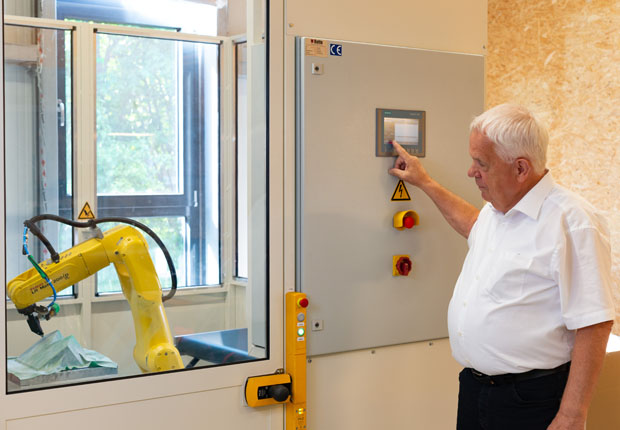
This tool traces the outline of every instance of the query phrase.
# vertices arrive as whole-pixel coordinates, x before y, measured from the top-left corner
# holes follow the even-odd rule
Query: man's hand
[[[407,153],[396,141],[392,141],[392,144],[398,155],[393,168],[389,169],[388,173],[415,186],[421,187],[430,182],[431,178],[423,167],[418,158]]]
[[[613,322],[609,321],[577,329],[569,376],[558,413],[547,430],[584,430],[587,417],[587,413],[602,366],[605,356],[606,347]]]
[[[558,413],[550,425],[546,430],[584,430],[586,423],[586,418],[582,416],[576,417],[571,417]]]
[[[398,155],[393,168],[389,169],[388,173],[419,188],[430,197],[452,228],[464,237],[467,238],[478,216],[479,210],[458,196],[449,191],[433,180],[423,167],[418,158],[408,154],[397,142],[391,141]]]

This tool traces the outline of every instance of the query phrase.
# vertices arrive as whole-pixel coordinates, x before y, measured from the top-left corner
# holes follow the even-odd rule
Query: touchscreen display
[[[425,111],[411,110],[401,110],[377,108],[377,129],[376,156],[396,156],[395,152],[391,144],[392,141],[396,141],[410,153],[419,157],[425,157]]]

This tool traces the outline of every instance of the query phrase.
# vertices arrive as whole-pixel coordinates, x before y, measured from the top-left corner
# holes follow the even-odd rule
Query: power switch
[[[408,276],[411,271],[412,267],[412,261],[408,255],[397,255],[393,257],[393,263],[392,272],[393,276]]]

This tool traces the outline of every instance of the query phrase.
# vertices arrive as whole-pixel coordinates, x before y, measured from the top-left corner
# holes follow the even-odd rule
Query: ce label
[[[335,56],[342,56],[342,45],[336,44],[330,44],[330,55]]]

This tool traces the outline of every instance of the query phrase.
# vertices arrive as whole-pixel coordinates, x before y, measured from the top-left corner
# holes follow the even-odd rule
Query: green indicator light
[[[298,336],[304,336],[305,332],[304,328],[299,328],[297,332]]]

